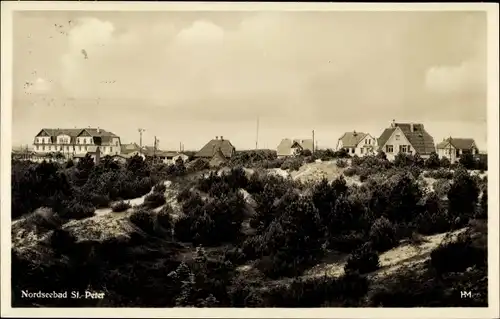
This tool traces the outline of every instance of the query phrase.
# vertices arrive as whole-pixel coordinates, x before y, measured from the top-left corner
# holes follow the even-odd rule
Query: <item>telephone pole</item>
[[[156,161],[156,153],[159,140],[155,135],[154,140],[153,156],[153,163],[157,162]]]
[[[256,136],[255,148],[256,150],[258,149],[258,145],[259,131],[259,117],[257,117]]]
[[[138,131],[140,135],[140,153],[142,153],[142,135],[145,130],[146,129],[140,128],[139,127]]]
[[[312,154],[314,154],[315,150],[315,133],[313,129],[312,131],[312,135],[313,143],[312,148],[313,146]]]

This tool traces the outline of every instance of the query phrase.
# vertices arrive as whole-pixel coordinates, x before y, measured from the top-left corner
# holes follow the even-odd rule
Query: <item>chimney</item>
[[[353,132],[354,137],[355,136],[357,136],[357,134],[355,130]]]
[[[396,119],[393,119],[391,124],[391,128],[392,128],[396,127],[395,120]]]
[[[220,139],[223,140],[223,136],[220,136]]]
[[[215,139],[218,140],[218,136],[216,136]]]
[[[97,128],[97,132],[99,135],[100,131],[100,128],[98,126]]]

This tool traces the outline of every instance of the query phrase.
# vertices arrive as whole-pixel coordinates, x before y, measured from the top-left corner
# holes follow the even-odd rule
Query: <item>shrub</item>
[[[441,197],[436,193],[432,193],[425,199],[425,211],[418,215],[415,222],[416,222],[418,232],[425,235],[430,235],[444,232],[448,231],[452,228],[450,223],[449,218],[441,202]]]
[[[398,242],[396,235],[396,231],[394,226],[389,220],[384,217],[381,217],[375,221],[370,230],[369,237],[372,243],[375,250],[381,252],[385,251],[397,246]]]
[[[165,205],[157,214],[157,221],[159,225],[160,226],[168,230],[172,229],[173,227],[173,222],[172,218],[173,210],[171,206],[169,205]]]
[[[348,164],[346,160],[338,159],[336,162],[336,166],[340,168],[344,168],[347,167]]]
[[[296,171],[299,170],[302,165],[303,161],[303,158],[298,156],[298,157],[291,158],[287,158],[283,163],[281,166],[281,169],[284,170]]]
[[[453,176],[453,172],[452,172],[448,169],[441,168],[434,171],[429,171],[424,174],[425,177],[437,179],[451,179]]]
[[[475,214],[479,193],[479,189],[475,181],[465,169],[459,167],[454,175],[452,184],[448,192],[449,206],[449,212],[454,218],[459,217],[461,220],[466,222],[469,218]]]
[[[350,167],[345,170],[344,170],[343,174],[348,177],[352,177],[353,176],[357,173],[357,169],[353,167]]]
[[[436,169],[440,167],[441,165],[439,157],[437,153],[436,152],[432,152],[429,157],[425,160],[424,165],[427,168],[432,169]]]
[[[157,215],[149,211],[143,209],[139,209],[139,210],[133,212],[129,217],[130,222],[137,226],[140,229],[145,232],[149,234],[154,234],[155,230],[155,216]]]
[[[472,154],[470,153],[465,153],[460,156],[459,163],[467,169],[471,170],[475,168],[476,164],[475,160]]]
[[[431,252],[431,264],[438,274],[449,272],[460,272],[465,270],[469,267],[473,266],[484,267],[487,263],[487,254],[486,249],[473,245],[472,239],[465,234],[462,234],[457,241],[444,243]]]
[[[132,207],[131,206],[128,202],[122,201],[120,201],[112,206],[112,211],[115,212],[123,212]]]
[[[166,199],[164,194],[162,193],[153,192],[145,197],[144,200],[144,206],[148,208],[156,208],[166,203]]]
[[[66,208],[59,212],[58,212],[60,216],[66,219],[82,219],[94,216],[95,209],[96,208],[89,203],[82,203],[75,201],[77,200],[73,200],[65,203]]]
[[[451,163],[449,159],[446,157],[442,157],[440,160],[440,167],[445,168],[449,168],[451,167]]]
[[[369,284],[367,279],[356,274],[345,274],[338,278],[325,277],[301,279],[294,279],[290,285],[285,285],[271,289],[263,297],[265,301],[265,307],[347,307],[359,305],[368,291]]]
[[[153,188],[153,192],[160,193],[165,193],[166,189],[166,185],[162,182],[160,182],[156,184],[155,185]]]
[[[92,194],[91,196],[91,200],[90,200],[93,206],[97,208],[104,208],[109,207],[110,201],[111,201],[108,195]]]
[[[446,198],[447,195],[451,187],[451,182],[448,180],[443,179],[439,179],[434,182],[433,187],[434,192],[438,197],[439,199]]]
[[[380,267],[378,254],[374,251],[370,243],[366,243],[366,244],[356,250],[350,255],[344,268],[345,273],[357,272],[361,274],[368,273],[376,270]]]

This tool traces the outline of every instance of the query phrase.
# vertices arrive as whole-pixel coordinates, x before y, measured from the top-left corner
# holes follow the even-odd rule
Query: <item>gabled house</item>
[[[228,139],[227,141],[223,136],[216,136],[216,138],[210,141],[194,155],[195,158],[199,158],[212,159],[215,154],[220,150],[222,155],[227,159],[231,158],[235,153],[235,148]]]
[[[437,153],[440,158],[445,157],[449,159],[452,164],[459,160],[460,156],[467,153],[474,155],[474,156],[480,153],[474,140],[471,138],[454,138],[450,137],[437,144]]]
[[[63,154],[67,158],[71,158],[75,156],[84,156],[86,153],[91,152],[91,148],[97,146],[100,148],[100,152],[103,156],[108,155],[115,155],[121,153],[121,146],[120,137],[113,133],[100,128],[92,128],[87,128],[61,129],[45,128],[40,130],[34,139],[33,149],[36,153],[45,154],[59,152]]]
[[[122,144],[121,147],[121,153],[123,154],[127,154],[135,152],[139,152],[140,151],[140,147],[138,144],[134,143],[129,143],[131,144]]]
[[[397,123],[393,121],[390,127],[385,129],[378,141],[379,150],[384,152],[389,160],[394,160],[397,154],[402,153],[414,155],[418,153],[423,158],[428,158],[432,152],[436,151],[433,137],[424,129],[424,125],[420,123]]]
[[[292,140],[285,137],[280,143],[277,148],[277,156],[280,157],[294,156],[299,155],[302,151],[307,150],[313,152],[313,139],[296,139]]]
[[[338,140],[336,150],[338,151],[343,149],[348,152],[351,156],[355,155],[360,156],[370,155],[374,155],[377,149],[377,139],[368,133],[352,131],[354,132],[345,132]]]

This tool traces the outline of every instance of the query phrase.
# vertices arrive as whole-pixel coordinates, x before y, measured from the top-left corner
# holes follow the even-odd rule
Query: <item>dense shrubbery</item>
[[[371,243],[367,243],[357,249],[350,255],[344,268],[345,272],[349,273],[353,272],[363,274],[371,272],[377,270],[379,267],[379,258],[377,253],[372,247]]]
[[[39,164],[23,161],[12,161],[12,218],[17,218],[33,211],[38,207],[47,206],[65,218],[82,218],[90,216],[96,208],[107,207],[114,201],[136,198],[147,194],[160,178],[174,177],[184,174],[186,170],[183,163],[177,163],[173,165],[159,165],[152,167],[139,156],[131,157],[123,167],[108,157],[102,158],[99,164],[95,165],[91,157],[87,156],[73,166],[63,165],[53,162],[43,162]],[[158,185],[160,193],[165,187]]]
[[[59,290],[95,288],[104,287],[110,292],[105,306],[283,307],[342,306],[365,306],[369,280],[359,274],[371,272],[379,268],[379,254],[397,245],[399,241],[417,232],[425,235],[448,231],[465,225],[470,218],[487,218],[487,195],[486,180],[474,177],[459,165],[450,180],[441,177],[434,186],[434,192],[425,191],[417,176],[422,168],[437,169],[435,158],[423,161],[417,156],[400,158],[393,164],[386,160],[383,153],[361,158],[354,157],[344,174],[357,174],[367,182],[360,186],[348,186],[343,176],[330,182],[325,179],[310,185],[256,170],[251,176],[238,164],[250,161],[257,167],[267,161],[280,161],[271,154],[259,156],[251,152],[233,160],[232,168],[221,174],[213,172],[182,185],[178,197],[181,213],[173,217],[176,207],[165,204],[165,186],[157,176],[182,176],[192,168],[150,167],[139,158],[131,159],[125,167],[105,160],[96,166],[85,160],[73,167],[63,168],[55,164],[39,164],[16,163],[17,167],[13,169],[13,206],[19,215],[42,206],[50,208],[32,215],[29,223],[45,232],[54,231],[45,247],[61,258],[52,256],[34,267],[33,261],[25,256],[13,254],[13,267],[17,267],[13,276],[14,290],[42,287]],[[369,300],[375,306],[395,306],[431,304],[438,296],[453,304],[441,291],[450,285],[451,278],[455,279],[454,289],[467,287],[471,278],[484,281],[485,249],[471,239],[462,239],[457,243],[447,243],[432,253],[429,271],[412,279],[398,276],[388,285],[401,294],[398,298],[394,292],[377,290]],[[118,239],[101,242],[78,242],[67,232],[60,229],[64,218],[81,218],[92,215],[96,206],[118,200],[112,207],[114,211],[124,211],[129,207],[125,200],[138,193],[147,194],[153,186],[153,192],[146,197],[143,205],[128,217],[134,227],[129,239]],[[350,254],[342,277],[293,280],[291,285],[280,285],[275,288],[262,287],[262,282],[286,276],[299,276],[331,250]],[[236,272],[235,265],[252,265],[251,271],[258,274],[250,281],[244,272]],[[463,280],[452,272],[463,271],[469,267],[475,268]],[[326,151],[309,157],[343,157]],[[202,245],[191,259],[188,247]],[[59,305],[69,306],[77,301],[61,301]],[[208,253],[213,250],[223,253],[215,257]],[[40,278],[40,283],[34,284],[33,278]],[[152,209],[162,205],[159,213]],[[40,191],[41,197],[32,196]]]

